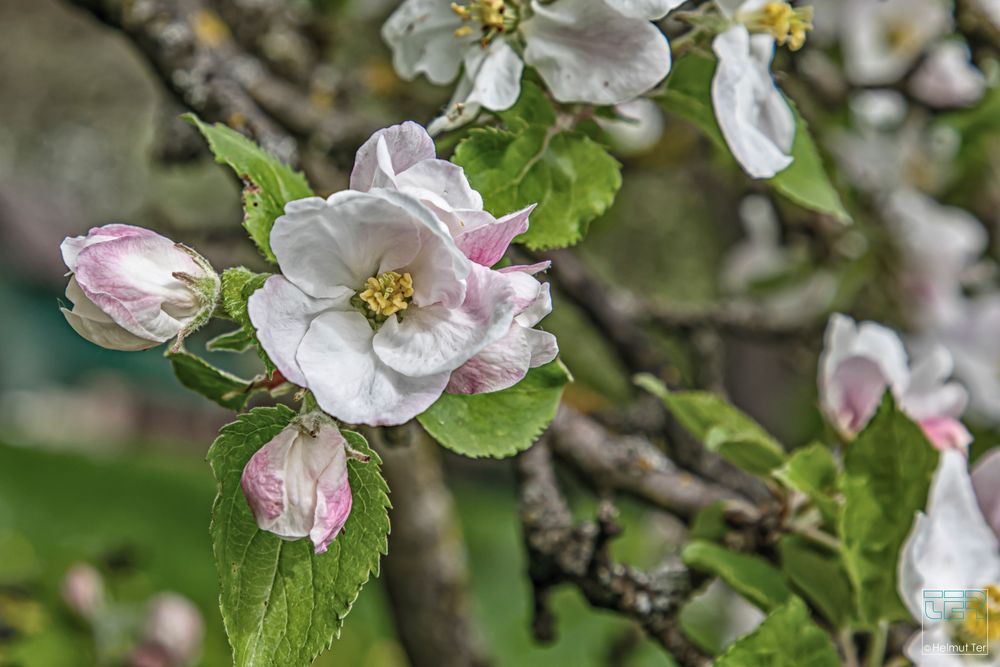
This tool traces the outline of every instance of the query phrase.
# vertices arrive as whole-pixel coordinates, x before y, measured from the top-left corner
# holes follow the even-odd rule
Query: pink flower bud
[[[194,664],[200,655],[204,633],[202,616],[196,606],[186,598],[178,594],[167,592],[156,595],[150,602],[143,630],[143,644],[133,656],[133,665],[161,664],[154,661],[157,655],[169,658],[164,664],[174,667],[180,667]]]
[[[105,601],[103,580],[99,572],[93,567],[87,564],[79,563],[72,566],[65,574],[62,582],[61,591],[63,599],[71,609],[85,619],[92,619],[104,606]]]
[[[72,327],[87,340],[106,348],[129,351],[150,348],[178,336],[184,337],[210,318],[220,287],[219,278],[206,260],[193,251],[149,230],[127,225],[113,224],[91,229],[86,236],[65,238],[61,246],[63,258],[72,275],[65,294],[74,308],[61,310]]]
[[[301,425],[294,424],[286,428],[256,453],[245,467],[242,478],[243,491],[260,528],[290,540],[309,537],[314,544],[316,553],[324,553],[345,523],[350,513],[352,502],[346,460],[346,441],[333,423],[321,417],[312,435]]]

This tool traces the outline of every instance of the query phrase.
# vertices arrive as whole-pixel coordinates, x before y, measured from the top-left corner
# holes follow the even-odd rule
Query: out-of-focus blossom
[[[964,210],[944,205],[914,190],[902,189],[891,194],[884,206],[884,213],[894,233],[893,237],[902,249],[905,265],[902,275],[903,286],[909,296],[908,304],[916,322],[922,329],[956,321],[963,307],[962,280],[964,275],[985,250],[988,242],[986,231],[976,218]]]
[[[725,258],[721,275],[722,286],[729,292],[744,292],[756,282],[775,277],[788,270],[792,262],[789,251],[781,243],[781,234],[779,222],[771,202],[764,195],[750,195],[743,199],[739,208],[740,219],[746,235],[745,239],[734,246]]]
[[[260,528],[289,540],[309,537],[318,553],[324,553],[346,523],[352,507],[352,495],[348,479],[347,444],[336,425],[320,414],[307,425],[314,432],[308,432],[305,422],[292,424],[256,452],[245,467],[241,481],[244,494]]]
[[[720,129],[735,159],[752,178],[770,178],[790,165],[792,161],[791,151],[795,132],[795,118],[787,102],[773,80],[770,69],[775,43],[772,36],[765,34],[751,34],[744,25],[735,25],[713,39],[713,50],[719,59],[711,86],[713,106]]]
[[[626,102],[650,90],[669,73],[672,55],[666,37],[649,21],[662,18],[682,0],[645,0],[636,3],[619,0],[561,0],[518,3],[492,0],[453,3],[448,0],[406,0],[384,25],[382,35],[392,50],[395,69],[404,79],[411,80],[422,73],[435,84],[447,84],[463,73],[446,116],[431,125],[432,132],[453,128],[472,119],[481,108],[497,111],[511,107],[519,96],[521,75],[525,63],[535,68],[557,101],[610,105]]]
[[[698,628],[698,635],[712,642],[713,646],[704,646],[716,653],[721,653],[736,640],[754,631],[765,620],[766,614],[748,601],[722,580],[717,578],[712,580],[704,590],[694,595],[684,607],[682,613],[686,626],[689,622]]]
[[[910,366],[902,342],[893,330],[872,322],[855,323],[851,318],[835,313],[830,319],[825,336],[819,371],[819,388],[821,408],[835,428],[846,438],[853,438],[873,416],[886,390],[890,390],[903,411],[921,425],[929,440],[941,450],[954,449],[964,452],[972,437],[959,421],[967,402],[967,393],[961,385],[947,381],[953,370],[952,357],[944,347],[937,347]]]
[[[67,237],[61,245],[62,258],[72,274],[65,294],[74,308],[61,310],[70,324],[81,336],[94,343],[110,349],[132,351],[153,347],[175,337],[183,337],[203,324],[211,316],[220,288],[219,278],[206,260],[190,249],[149,230],[128,225],[113,224],[91,229],[87,236]]]
[[[901,553],[898,577],[899,595],[914,618],[923,620],[922,630],[915,633],[905,646],[905,655],[918,666],[937,667],[965,667],[998,665],[994,647],[991,656],[969,650],[967,655],[946,655],[931,648],[933,644],[976,644],[983,646],[997,641],[991,625],[1000,614],[1000,547],[996,519],[1000,514],[1000,497],[997,493],[1000,462],[997,451],[987,455],[970,475],[966,458],[957,452],[947,451],[943,455],[931,486],[926,513],[919,513]],[[981,590],[981,596],[970,603],[972,607],[959,619],[933,622],[926,611],[925,590]],[[940,608],[935,610],[942,619],[952,615]]]
[[[841,15],[840,38],[846,74],[851,82],[860,85],[882,85],[896,83],[907,73],[927,47],[937,38],[949,31],[952,25],[951,3],[946,0],[845,0]]]
[[[72,566],[64,576],[61,587],[62,598],[75,613],[86,619],[91,620],[105,607],[105,589],[103,579],[100,574],[93,566],[83,563],[79,563]]]
[[[663,133],[664,119],[659,106],[651,100],[641,98],[615,106],[616,118],[596,117],[596,121],[607,133],[613,148],[623,155],[629,156],[643,153],[654,147],[659,141]]]
[[[902,94],[897,91],[888,89],[873,89],[858,92],[852,95],[849,101],[849,106],[853,117],[864,126],[882,130],[886,130],[898,127],[905,117],[907,112],[907,103]]]
[[[144,624],[142,642],[131,658],[130,663],[133,667],[187,667],[196,663],[200,656],[204,634],[204,624],[201,614],[196,606],[186,598],[178,594],[168,592],[159,594],[150,601]]]
[[[973,106],[983,95],[986,88],[986,79],[971,61],[968,46],[950,39],[935,46],[909,82],[909,90],[917,99],[935,108],[951,108]]]

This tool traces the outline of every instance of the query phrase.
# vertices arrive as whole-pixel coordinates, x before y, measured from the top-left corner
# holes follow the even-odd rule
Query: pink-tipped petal
[[[941,451],[954,450],[966,455],[969,445],[973,439],[970,433],[958,419],[950,417],[934,417],[920,420],[919,424],[925,435],[934,447]]]
[[[423,127],[412,121],[406,122],[377,131],[357,151],[355,162],[350,179],[350,186],[352,190],[368,191],[372,186],[378,166],[377,149],[379,138],[383,140],[390,156],[394,175],[405,171],[421,161],[435,158],[435,149],[434,142]]]
[[[524,378],[530,366],[532,355],[532,351],[525,334],[526,329],[514,324],[503,338],[487,347],[453,372],[446,388],[446,392],[460,394],[474,394],[498,391],[513,386]]]
[[[458,234],[455,239],[457,245],[472,262],[488,267],[494,265],[503,257],[513,239],[517,236],[527,231],[529,224],[529,216],[537,205],[533,204],[521,210],[503,217],[493,224],[480,226]]]
[[[77,258],[80,252],[88,246],[128,236],[146,236],[164,238],[150,230],[135,226],[115,223],[93,228],[85,236],[69,237],[65,238],[60,247],[63,260],[70,271],[75,271]]]
[[[352,494],[348,479],[347,468],[331,465],[323,474],[317,487],[317,496],[313,527],[310,536],[316,554],[326,553],[330,543],[336,538],[348,519],[352,506]]]

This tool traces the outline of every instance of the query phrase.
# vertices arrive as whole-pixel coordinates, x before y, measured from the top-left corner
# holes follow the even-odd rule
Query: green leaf
[[[343,432],[352,448],[371,457],[370,462],[348,461],[353,507],[345,527],[325,554],[314,554],[310,540],[286,541],[258,528],[240,487],[242,471],[253,454],[289,424],[295,413],[287,407],[256,408],[223,428],[207,455],[217,482],[218,492],[212,511],[211,536],[221,588],[220,604],[236,667],[261,667],[275,665],[307,665],[332,644],[361,589],[372,573],[378,575],[380,554],[386,554],[389,528],[387,486],[379,471],[381,460],[358,433]]]
[[[692,541],[683,550],[682,559],[689,567],[714,574],[751,602],[767,611],[787,601],[791,593],[782,573],[776,569],[759,556],[734,552],[713,543],[702,541]]]
[[[735,465],[754,474],[763,475],[783,464],[786,456],[782,446],[753,419],[720,397],[708,392],[693,391],[671,392],[656,378],[645,373],[635,377],[636,384],[662,399],[668,408],[685,428],[711,451],[718,453]]]
[[[445,394],[417,419],[421,424],[440,444],[462,455],[473,457],[506,457],[528,448],[541,434],[555,416],[565,384],[571,381],[571,375],[559,359],[530,371],[519,384],[504,390],[491,393],[467,395],[461,394]]]
[[[286,203],[315,195],[304,176],[262,149],[252,141],[225,125],[204,123],[193,114],[185,114],[183,118],[197,127],[207,140],[210,148],[218,162],[229,166],[244,183],[244,227],[267,260],[276,262],[269,240],[271,230],[276,219],[283,214]]]
[[[828,176],[807,124],[792,101],[787,100],[796,118],[796,130],[791,153],[794,159],[790,166],[769,180],[776,190],[793,202],[805,208],[825,214],[847,223],[851,220]],[[701,129],[712,142],[728,154],[729,150],[716,120],[711,97],[711,83],[717,61],[695,54],[689,54],[675,62],[660,102],[664,109],[689,121]]]
[[[897,594],[897,569],[900,548],[910,531],[916,512],[924,508],[931,480],[938,461],[938,454],[926,439],[920,428],[898,409],[888,392],[875,416],[847,449],[842,484],[844,501],[839,528],[846,568],[855,589],[860,620],[872,625],[881,620],[902,620],[910,617]]]
[[[241,325],[244,334],[256,348],[269,377],[277,370],[257,339],[256,332],[247,311],[247,303],[250,296],[265,283],[271,274],[261,274],[255,273],[243,267],[233,267],[225,270],[222,275],[222,305],[229,317]]]
[[[838,556],[826,550],[818,549],[802,537],[794,535],[785,535],[780,540],[778,546],[782,570],[795,587],[837,628],[845,627],[852,616],[853,596],[851,584],[843,565]]]
[[[784,466],[774,471],[774,476],[788,487],[799,491],[812,499],[825,518],[831,522],[835,519],[837,512],[837,504],[834,497],[837,493],[838,470],[830,450],[821,443],[814,443],[794,451]]]
[[[806,665],[813,667],[838,667],[841,663],[828,635],[813,622],[806,606],[799,598],[793,597],[784,605],[774,610],[754,632],[736,641],[725,654],[713,663],[717,667],[800,667]]]
[[[592,221],[609,209],[621,184],[620,164],[599,144],[580,132],[563,130],[555,126],[555,113],[536,85],[526,84],[517,105],[511,110],[500,114],[508,129],[484,128],[474,129],[457,147],[452,161],[463,167],[473,187],[483,195],[485,208],[497,215],[504,215],[534,203],[539,205],[532,214],[529,230],[516,239],[534,249],[565,247],[581,240]]]
[[[712,542],[718,542],[722,540],[730,529],[725,520],[725,502],[719,501],[701,508],[695,515],[688,533],[690,539],[704,540]]]
[[[242,328],[230,332],[218,335],[206,343],[206,348],[210,351],[224,351],[241,353],[254,346],[255,342],[253,337]]]
[[[243,409],[251,395],[251,381],[240,378],[210,364],[203,359],[186,351],[182,350],[178,352],[167,352],[165,356],[169,359],[176,375],[181,384],[224,407],[236,411]]]

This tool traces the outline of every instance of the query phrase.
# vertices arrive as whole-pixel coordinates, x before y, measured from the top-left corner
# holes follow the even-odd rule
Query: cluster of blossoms
[[[559,352],[554,335],[534,328],[552,309],[549,287],[534,277],[550,263],[495,268],[516,236],[527,230],[533,205],[497,219],[488,213],[460,167],[436,157],[433,141],[422,126],[409,122],[376,132],[359,150],[348,191],[289,202],[273,226],[270,241],[281,270],[249,298],[247,309],[261,345],[286,380],[310,391],[322,410],[289,427],[254,456],[243,475],[243,488],[261,527],[289,539],[309,537],[322,553],[346,522],[351,505],[346,444],[337,427],[323,413],[343,422],[378,426],[402,424],[428,409],[443,393],[472,394],[498,391],[516,385],[530,369],[551,362]],[[62,243],[63,258],[73,275],[66,294],[75,307],[63,312],[72,326],[87,339],[105,347],[122,350],[146,349],[176,337],[179,342],[211,317],[219,295],[220,280],[207,261],[189,249],[142,228],[110,224]]]
[[[481,109],[504,111],[517,101],[525,65],[535,68],[556,102],[614,106],[627,118],[636,118],[636,98],[650,92],[671,70],[671,47],[666,37],[654,24],[684,3],[680,0],[522,0],[478,0],[463,4],[442,0],[407,0],[386,22],[382,35],[393,51],[395,70],[408,81],[423,73],[433,83],[446,84],[460,78],[447,111],[429,126],[432,133],[453,129],[473,120]],[[724,137],[737,161],[752,178],[769,178],[789,166],[795,131],[795,116],[771,76],[770,65],[776,46],[801,49],[812,26],[812,7],[795,8],[786,0],[717,0],[716,13],[698,20],[717,34],[712,45],[719,62],[712,83],[713,106]]]

